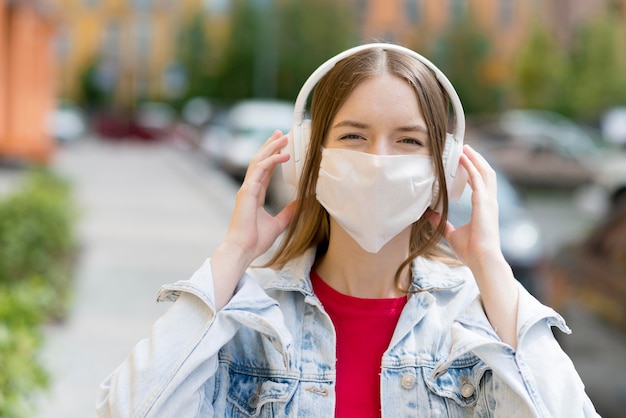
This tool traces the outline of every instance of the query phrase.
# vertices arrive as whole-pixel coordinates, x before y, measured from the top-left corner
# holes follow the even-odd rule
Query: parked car
[[[606,218],[594,228],[586,238],[581,242],[563,247],[549,263],[547,286],[548,303],[557,309],[563,309],[566,302],[572,300],[616,328],[626,332],[626,211],[622,211]]]
[[[184,121],[190,125],[197,128],[205,127],[211,120],[214,116],[215,110],[215,104],[205,97],[193,97],[184,104],[181,110],[181,114]]]
[[[600,120],[600,128],[603,136],[608,141],[617,146],[626,147],[626,106],[616,106],[605,111]]]
[[[168,136],[169,133],[177,122],[177,114],[173,107],[168,104],[159,102],[143,102],[137,105],[133,119],[133,123],[137,130],[154,139],[162,139]]]
[[[86,116],[82,108],[68,101],[61,100],[49,115],[48,124],[48,131],[53,138],[60,143],[71,143],[81,139],[88,133],[88,125]]]
[[[556,113],[534,110],[508,110],[492,118],[475,123],[467,141],[481,144],[513,182],[519,185],[566,188],[576,188],[587,186],[598,188],[616,209],[626,204],[626,152],[598,139],[595,133]]]
[[[200,147],[211,160],[228,174],[240,182],[243,178],[250,161],[265,141],[278,129],[286,134],[291,128],[294,108],[291,102],[275,100],[251,99],[239,102],[225,111],[216,111],[211,124],[206,130],[202,137]],[[267,196],[267,206],[272,210],[277,210],[293,198],[293,189],[284,183],[282,179],[281,170],[277,169],[271,179]]]
[[[169,142],[176,146],[187,148],[197,148],[199,140],[199,133],[187,123],[181,121],[175,109],[167,103],[157,102],[141,102],[133,110],[117,109],[102,109],[94,115],[92,122],[94,132],[105,138],[113,140],[137,140],[149,142],[158,141]]]
[[[236,178],[242,179],[252,158],[265,141],[270,137],[275,130],[279,129],[286,134],[291,128],[294,108],[292,102],[258,99],[251,99],[238,102],[221,115],[216,116],[214,122],[205,132],[202,139],[201,147],[208,155],[214,161],[229,174]]]
[[[524,205],[519,193],[502,171],[492,164],[497,173],[497,193],[499,209],[499,221],[501,244],[502,251],[507,261],[510,265],[516,278],[525,288],[539,299],[544,299],[542,294],[545,262],[543,255],[543,250],[541,234],[539,228]],[[450,203],[448,220],[457,227],[466,224],[471,219],[471,188],[467,185],[459,201]]]

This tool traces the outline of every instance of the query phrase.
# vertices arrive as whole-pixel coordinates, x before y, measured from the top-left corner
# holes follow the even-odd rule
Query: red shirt
[[[311,278],[314,291],[332,320],[336,331],[337,344],[336,351],[336,403],[335,414],[336,418],[369,417],[381,417],[380,376],[381,357],[388,347],[402,310],[407,301],[407,297],[380,299],[366,299],[349,296],[338,292],[323,281],[316,272],[312,270]]]

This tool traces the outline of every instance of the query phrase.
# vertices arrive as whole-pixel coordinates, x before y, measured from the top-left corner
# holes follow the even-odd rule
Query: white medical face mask
[[[376,253],[390,240],[422,216],[431,203],[435,178],[432,157],[424,155],[375,155],[359,151],[331,148],[324,148],[322,152],[322,156],[316,190],[317,199],[335,221],[365,250],[371,253]]]

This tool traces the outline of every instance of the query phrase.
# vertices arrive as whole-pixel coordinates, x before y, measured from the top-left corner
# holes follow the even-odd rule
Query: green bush
[[[53,297],[42,307],[47,317],[53,319],[62,319],[65,315],[71,299],[71,271],[75,242],[74,224],[76,212],[71,198],[70,187],[64,180],[47,171],[34,171],[28,175],[22,188],[17,192],[0,202],[0,283],[8,285],[37,277],[41,278],[50,286]]]
[[[44,317],[40,299],[47,299],[48,287],[34,281],[24,281],[26,282],[0,286],[0,363],[2,367],[0,374],[0,418],[32,416],[32,404],[31,399],[37,391],[46,387],[48,383],[48,376],[45,370],[38,360],[38,355],[42,342],[42,334],[39,326]]]
[[[32,399],[37,392],[47,387],[49,378],[38,357],[43,340],[41,326],[43,322],[63,319],[68,312],[72,293],[72,261],[76,246],[74,226],[76,215],[69,184],[49,171],[37,170],[27,174],[20,190],[0,200],[0,418],[8,417],[17,418],[32,416]]]

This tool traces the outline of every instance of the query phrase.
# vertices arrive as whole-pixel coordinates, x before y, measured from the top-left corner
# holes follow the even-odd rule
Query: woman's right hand
[[[211,263],[215,284],[216,310],[221,309],[231,297],[237,284],[250,264],[258,257],[267,251],[287,226],[293,214],[294,201],[274,216],[267,212],[264,205],[267,191],[272,174],[278,164],[285,162],[291,157],[287,154],[283,154],[279,151],[286,146],[288,139],[280,131],[276,131],[259,150],[250,163],[243,182],[237,194],[234,210],[225,240],[218,248],[211,258]]]

